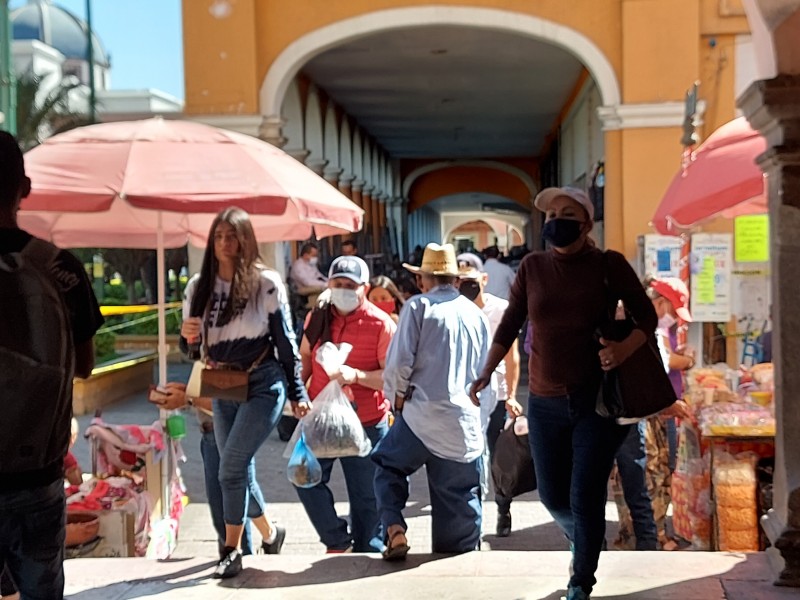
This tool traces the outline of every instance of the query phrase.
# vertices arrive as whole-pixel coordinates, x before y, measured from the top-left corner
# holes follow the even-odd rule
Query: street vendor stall
[[[758,520],[769,508],[769,487],[771,483],[771,472],[767,474],[758,466],[774,457],[775,418],[772,409],[772,364],[759,364],[750,369],[731,370],[726,367],[696,369],[690,373],[688,390],[685,399],[694,413],[694,421],[682,423],[678,461],[673,478],[673,523],[676,534],[692,543],[693,547],[700,550],[757,551],[763,548]]]

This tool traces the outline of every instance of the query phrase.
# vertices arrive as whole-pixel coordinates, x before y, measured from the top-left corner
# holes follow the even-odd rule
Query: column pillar
[[[324,167],[322,175],[326,181],[339,190],[340,173],[341,174],[343,170],[336,166],[329,166]]]
[[[772,544],[767,553],[777,576],[776,585],[800,587],[800,434],[800,372],[795,363],[800,353],[800,313],[795,309],[800,295],[800,147],[800,75],[780,75],[774,79],[757,81],[741,96],[738,103],[752,125],[767,138],[768,149],[757,161],[768,177],[768,202],[770,219],[771,279],[773,326],[773,359],[775,370],[776,453],[773,492],[773,507],[763,521],[764,528]]]
[[[326,159],[318,158],[313,158],[309,159],[306,159],[305,164],[313,171],[319,176],[323,176],[324,170],[328,162]]]
[[[340,192],[352,200],[353,196],[352,186],[354,179],[355,179],[353,175],[346,174],[342,174],[339,178],[338,184],[338,188]]]
[[[372,221],[374,217],[373,212],[372,196],[371,196],[374,186],[365,183],[362,192],[362,207],[365,211],[364,218],[364,226],[362,230],[362,245],[360,242],[359,246],[364,248],[363,253],[370,254],[374,251],[372,237]]]
[[[278,115],[264,116],[259,127],[258,138],[263,140],[279,148],[283,148],[288,140],[282,134],[282,127],[287,122]]]

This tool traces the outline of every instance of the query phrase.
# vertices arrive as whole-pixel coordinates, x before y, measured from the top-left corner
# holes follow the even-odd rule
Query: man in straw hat
[[[468,390],[483,366],[490,342],[488,322],[478,307],[459,293],[455,285],[458,278],[458,267],[453,246],[432,244],[424,250],[421,266],[402,265],[416,276],[416,285],[423,293],[409,299],[402,310],[397,330],[388,350],[384,372],[384,394],[393,402],[397,418],[389,433],[378,445],[371,456],[378,466],[375,478],[376,498],[386,545],[383,555],[386,560],[403,560],[409,549],[403,512],[409,493],[408,476],[426,465],[432,505],[432,551],[439,553],[461,553],[478,549],[481,529],[480,460],[484,445],[479,406],[471,401]]]

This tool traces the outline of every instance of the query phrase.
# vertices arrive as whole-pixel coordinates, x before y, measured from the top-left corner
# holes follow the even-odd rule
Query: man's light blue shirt
[[[403,420],[434,456],[459,462],[471,462],[480,456],[484,447],[480,410],[469,399],[469,387],[478,377],[486,359],[491,339],[487,319],[474,303],[461,295],[454,286],[444,285],[408,300],[401,312],[397,330],[389,346],[384,369],[384,393],[393,404],[397,395],[407,397],[402,410]]]

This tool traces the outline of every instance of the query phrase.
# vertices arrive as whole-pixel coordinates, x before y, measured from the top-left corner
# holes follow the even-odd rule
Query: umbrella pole
[[[159,210],[157,220],[157,281],[158,355],[159,362],[158,369],[158,380],[159,386],[164,387],[167,382],[167,360],[168,348],[166,340],[165,291],[166,274],[164,236],[161,211]],[[167,518],[170,513],[170,473],[174,455],[171,438],[166,437],[165,453],[162,459],[161,471],[162,503],[162,517]],[[166,425],[166,419],[169,412],[162,409],[159,412],[162,425]]]

